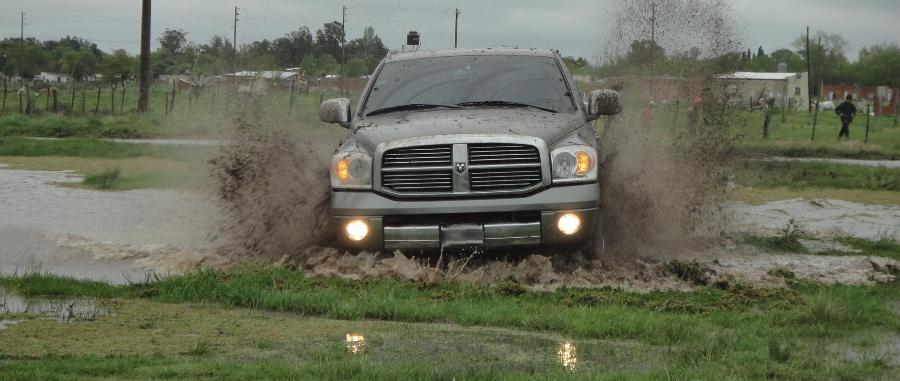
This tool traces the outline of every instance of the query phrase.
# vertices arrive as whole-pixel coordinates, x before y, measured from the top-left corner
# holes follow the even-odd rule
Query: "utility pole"
[[[20,43],[19,62],[20,70],[19,74],[20,78],[20,82],[24,82],[24,54],[25,50],[24,45],[24,33],[25,13],[21,11],[20,32]]]
[[[138,112],[144,113],[149,111],[149,91],[150,85],[149,78],[150,56],[150,38],[151,10],[151,0],[142,0],[142,7],[141,32],[140,58],[139,81],[139,89]]]
[[[239,20],[238,17],[239,16],[238,7],[235,6],[234,9],[233,33],[233,41],[232,39],[234,57],[233,68],[233,72],[237,72],[238,63],[237,32],[237,24]]]
[[[806,49],[807,71],[808,93],[808,113],[812,113],[812,88],[811,73],[812,75],[811,69],[810,54],[809,31],[809,26],[807,26],[806,33]]]
[[[340,39],[341,47],[341,55],[339,83],[340,93],[343,97],[344,91],[344,87],[343,83],[344,77],[345,47],[344,49],[345,41],[345,28],[347,7],[343,5],[342,10],[341,35],[341,41]]]
[[[456,7],[455,13],[455,17],[454,38],[454,48],[458,48],[458,22],[459,16],[462,12],[457,8]]]
[[[824,82],[822,75],[823,49],[822,41],[822,37],[820,35],[818,38],[818,45],[819,49],[817,57],[817,70],[816,74],[817,78],[820,82],[820,86],[819,86],[817,94],[818,94],[818,99],[822,99],[822,93]]]
[[[655,37],[655,27],[656,23],[655,10],[655,2],[651,4],[651,19],[650,17],[651,25],[651,40],[652,44],[651,49],[655,50],[656,46]],[[654,62],[651,62],[650,71],[651,76],[650,91],[650,97],[651,99],[655,98],[655,59]]]

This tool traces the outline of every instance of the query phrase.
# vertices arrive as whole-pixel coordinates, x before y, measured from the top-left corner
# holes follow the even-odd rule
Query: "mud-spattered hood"
[[[549,145],[585,123],[582,113],[553,113],[525,108],[467,108],[447,110],[423,110],[393,113],[363,118],[354,121],[355,135],[359,142],[373,150],[380,144],[400,139],[429,136],[460,134],[504,134],[536,137],[542,139]]]

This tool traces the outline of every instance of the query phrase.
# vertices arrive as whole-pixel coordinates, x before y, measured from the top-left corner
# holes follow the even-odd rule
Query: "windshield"
[[[487,56],[481,55],[466,56],[435,57],[386,62],[376,80],[364,106],[363,114],[378,110],[412,104],[453,105],[470,103],[493,102],[493,105],[514,104],[528,105],[558,112],[574,112],[575,108],[568,94],[568,89],[557,63],[553,57],[510,55]]]

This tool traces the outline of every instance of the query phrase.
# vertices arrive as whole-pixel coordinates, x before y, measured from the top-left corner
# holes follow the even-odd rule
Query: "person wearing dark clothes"
[[[852,102],[852,95],[847,95],[845,100],[837,107],[835,109],[836,114],[838,114],[841,119],[842,125],[838,138],[845,137],[849,139],[849,126],[852,122],[855,115],[857,111],[856,108]]]

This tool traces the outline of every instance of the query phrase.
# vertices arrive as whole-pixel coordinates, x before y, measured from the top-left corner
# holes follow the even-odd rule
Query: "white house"
[[[748,104],[752,101],[755,105],[759,99],[774,99],[776,104],[794,108],[806,108],[809,101],[808,96],[808,73],[804,72],[799,73],[779,72],[735,72],[730,74],[719,76],[718,79],[728,82],[727,90],[732,98],[737,98],[742,103]]]
[[[50,83],[66,83],[70,81],[71,77],[66,74],[55,73],[49,72],[42,72],[34,79],[37,80],[42,81]]]

